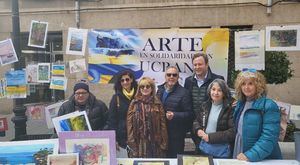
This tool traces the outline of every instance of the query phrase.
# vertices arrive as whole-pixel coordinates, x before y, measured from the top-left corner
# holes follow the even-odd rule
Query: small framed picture
[[[64,102],[65,101],[61,101],[47,106],[45,108],[45,116],[47,124],[47,125],[49,129],[54,128],[54,126],[52,122],[52,118],[57,117],[59,109]]]
[[[31,23],[29,38],[28,42],[28,46],[41,48],[45,48],[47,35],[48,27],[48,22],[43,22],[32,20]]]
[[[52,155],[48,155],[47,161],[47,165],[79,165],[79,157],[78,153],[70,153],[68,154],[64,154]]]
[[[84,56],[85,52],[86,45],[87,39],[88,30],[86,29],[69,28],[68,31],[68,38],[67,43],[66,54],[75,55],[79,55]]]
[[[189,155],[177,155],[178,165],[213,165],[213,161],[212,157],[206,156]]]
[[[50,81],[50,63],[39,63],[38,65],[37,74],[38,78],[37,76],[37,82],[42,83],[49,83]]]
[[[0,118],[0,132],[8,130],[8,127],[7,118]]]

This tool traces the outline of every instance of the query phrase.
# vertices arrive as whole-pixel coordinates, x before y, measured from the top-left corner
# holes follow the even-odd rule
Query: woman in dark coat
[[[124,70],[126,71],[121,71],[117,76],[114,86],[115,93],[112,97],[109,107],[107,125],[108,129],[117,131],[116,132],[117,149],[120,149],[117,147],[123,147],[121,148],[125,149],[127,145],[127,134],[126,129],[127,115],[128,107],[136,92],[137,87],[137,83],[134,76],[133,72],[129,70]]]
[[[196,115],[196,121],[193,126],[194,132],[197,136],[206,142],[210,144],[230,144],[231,153],[233,149],[233,145],[235,137],[235,132],[232,113],[231,100],[229,88],[227,86],[225,81],[220,79],[215,79],[208,87],[207,91],[208,93],[208,100],[201,105],[200,110]],[[205,148],[204,151],[200,149],[202,153],[206,153]],[[230,151],[228,156],[229,158],[231,155]]]

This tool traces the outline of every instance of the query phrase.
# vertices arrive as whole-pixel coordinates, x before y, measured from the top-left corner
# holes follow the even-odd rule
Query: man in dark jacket
[[[107,114],[108,109],[104,102],[100,101],[102,100],[97,100],[95,96],[89,91],[89,87],[86,81],[81,80],[81,81],[75,84],[74,89],[74,94],[70,97],[68,101],[64,103],[63,104],[60,108],[57,116],[61,116],[76,111],[86,111],[92,130],[102,130],[106,124]]]
[[[194,68],[194,74],[191,76],[186,78],[185,81],[184,87],[189,90],[191,99],[192,99],[192,108],[194,112],[194,114],[197,114],[197,112],[200,108],[201,104],[207,100],[208,98],[207,93],[207,89],[210,83],[214,80],[218,78],[224,80],[224,77],[213,73],[212,72],[209,66],[208,56],[207,55],[202,53],[199,53],[194,55],[192,59],[192,63]],[[194,133],[191,130],[191,135],[197,149],[200,142]],[[190,131],[191,129],[193,124],[191,121],[188,125]]]
[[[168,144],[167,157],[172,158],[176,158],[178,154],[183,154],[184,151],[185,137],[187,130],[186,124],[193,119],[193,113],[191,105],[191,99],[187,90],[178,83],[179,75],[177,68],[172,66],[166,70],[165,77],[165,83],[159,86],[158,87],[157,96],[162,102],[166,113],[167,123],[168,138],[169,140]]]

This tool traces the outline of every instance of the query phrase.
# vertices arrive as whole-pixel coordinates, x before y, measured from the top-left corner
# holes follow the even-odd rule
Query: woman
[[[210,155],[216,157],[220,157],[227,158],[231,157],[232,153],[231,152],[233,148],[233,144],[235,136],[234,127],[232,116],[231,98],[229,89],[224,80],[220,79],[215,79],[208,87],[207,92],[208,96],[208,100],[201,105],[200,109],[196,115],[196,120],[193,126],[194,132],[202,141],[199,146],[201,153]],[[210,147],[213,151],[207,151],[207,145],[211,146],[215,146],[217,145],[222,147],[220,148]],[[222,150],[224,152],[218,152]]]
[[[131,103],[128,111],[127,118],[127,131],[129,154],[130,157],[143,158],[160,158],[165,157],[165,153],[167,149],[167,145],[168,143],[167,138],[167,134],[165,114],[163,106],[155,94],[156,93],[154,81],[148,77],[143,77],[139,82],[138,86],[138,90],[133,101]]]
[[[117,150],[121,148],[125,149],[127,145],[126,140],[127,142],[127,134],[126,130],[127,114],[129,105],[133,98],[136,92],[137,87],[137,83],[135,80],[134,74],[129,70],[124,70],[126,71],[121,71],[117,76],[114,86],[115,93],[112,97],[109,107],[107,125],[108,129],[115,130],[116,132]]]
[[[238,76],[235,82],[236,95],[238,99],[237,105],[235,109],[233,117],[237,132],[234,149],[233,158],[236,158],[240,160],[251,161],[251,162],[260,161],[266,159],[282,159],[281,152],[278,144],[278,140],[280,129],[280,112],[278,107],[275,102],[270,99],[266,98],[266,81],[263,75],[254,69],[244,69]]]

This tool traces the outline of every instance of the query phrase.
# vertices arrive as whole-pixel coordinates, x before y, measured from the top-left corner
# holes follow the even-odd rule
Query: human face
[[[254,81],[249,78],[248,80],[247,78],[241,86],[242,92],[246,97],[247,98],[254,98],[254,97],[256,93],[256,87],[254,83]]]
[[[204,79],[208,69],[208,64],[206,64],[204,58],[202,56],[195,58],[193,61],[193,63],[194,71],[198,78]]]
[[[219,84],[215,83],[214,83],[211,88],[210,90],[210,94],[211,98],[214,103],[221,103],[223,100],[224,95],[221,88],[220,88]]]
[[[132,78],[131,78],[127,75],[123,75],[120,80],[120,81],[122,88],[123,88],[128,91],[132,90],[131,89],[131,85],[133,81]]]
[[[165,78],[167,86],[171,88],[172,87],[177,83],[179,78],[178,71],[174,68],[170,68],[166,71]]]
[[[145,96],[150,96],[152,91],[152,88],[150,84],[140,84],[139,87],[139,89],[142,95]]]
[[[78,89],[77,91],[76,89],[74,96],[75,96],[75,100],[78,104],[82,105],[86,104],[86,102],[89,96],[89,92],[88,92],[84,89]]]

